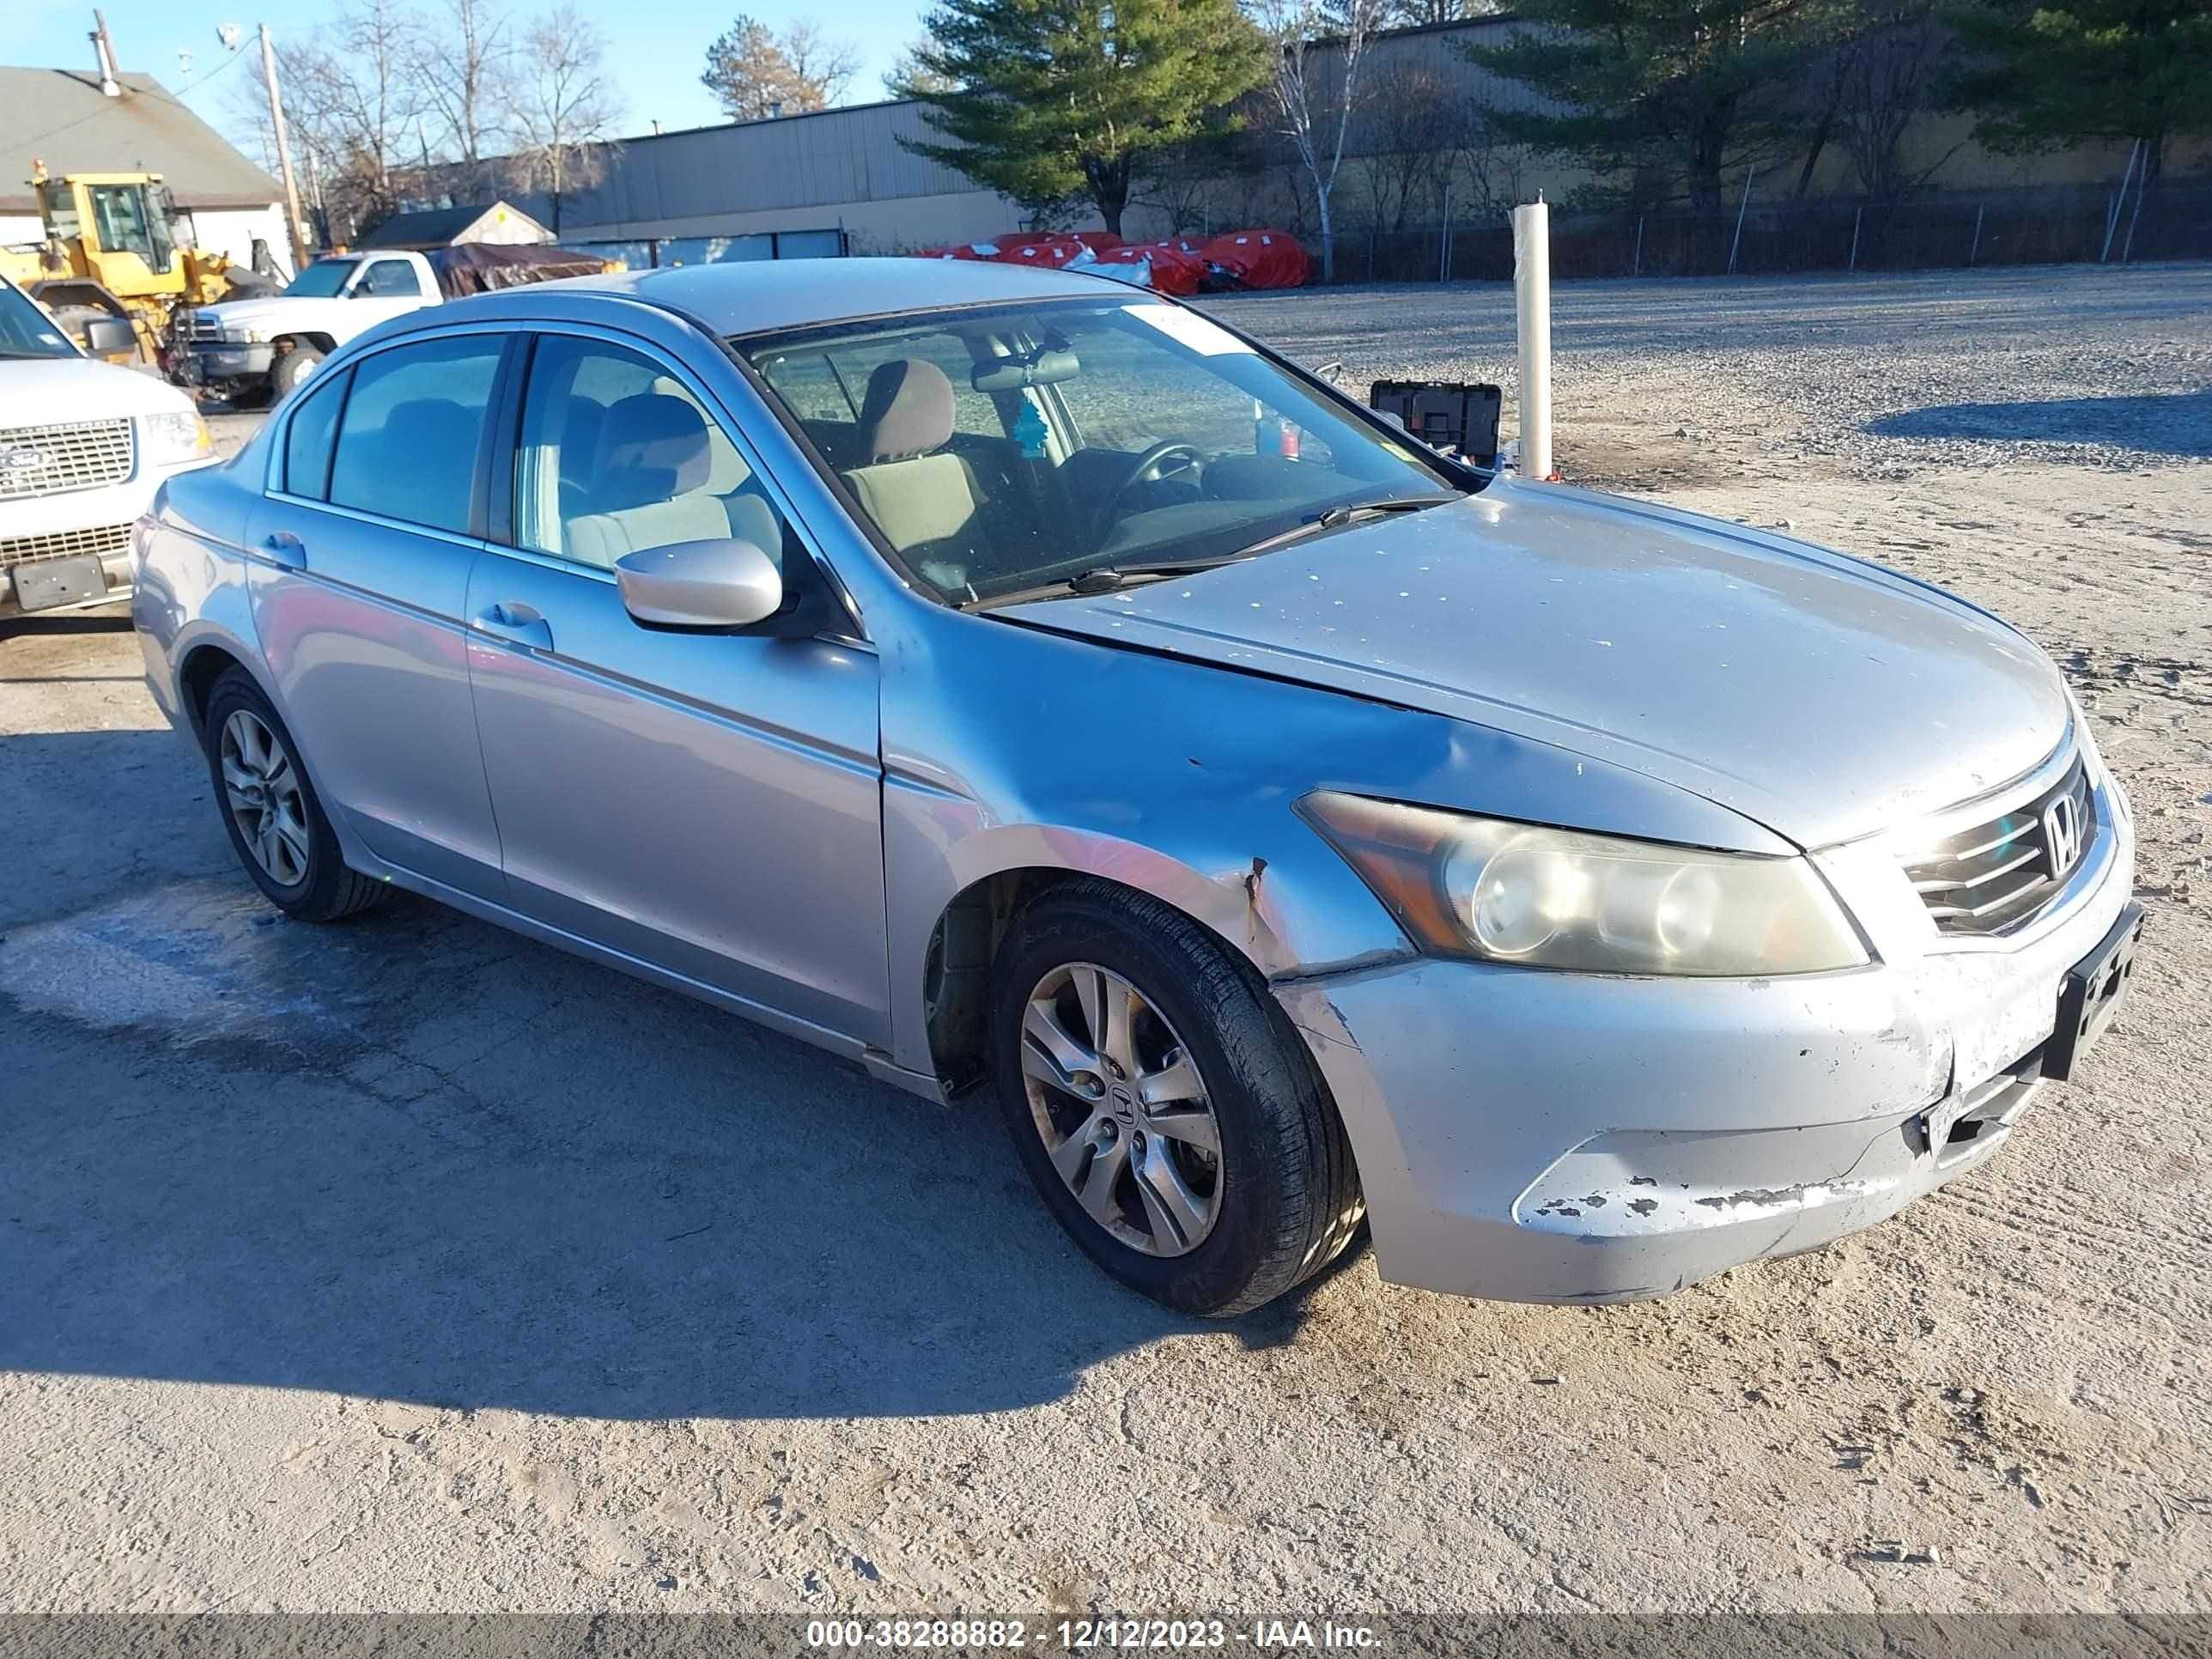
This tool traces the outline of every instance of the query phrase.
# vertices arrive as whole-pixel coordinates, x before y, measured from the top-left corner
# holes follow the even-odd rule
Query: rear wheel
[[[1289,1024],[1231,956],[1185,915],[1152,900],[1085,881],[1052,890],[1017,918],[994,965],[991,1062],[1001,1109],[1020,1157],[1046,1204],[1081,1248],[1111,1275],[1184,1313],[1227,1316],[1255,1308],[1291,1290],[1338,1256],[1357,1231],[1364,1207],[1343,1127]]]
[[[209,696],[202,727],[215,794],[235,852],[247,873],[273,904],[297,919],[313,921],[333,921],[368,908],[383,897],[384,887],[345,866],[340,845],[280,717],[245,670],[233,667],[218,678]]]

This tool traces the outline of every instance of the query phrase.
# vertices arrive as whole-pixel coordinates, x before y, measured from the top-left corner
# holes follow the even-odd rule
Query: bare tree
[[[800,83],[817,92],[823,107],[841,102],[858,72],[861,63],[861,50],[855,40],[825,36],[819,25],[810,20],[793,23],[781,35],[781,48]]]
[[[1358,95],[1358,74],[1382,9],[1382,0],[1342,0],[1327,13],[1316,0],[1260,0],[1255,19],[1273,41],[1273,71],[1267,87],[1282,126],[1310,181],[1322,249],[1323,281],[1334,279],[1334,224],[1331,203]],[[1337,29],[1326,51],[1313,49],[1328,35],[1333,21]]]
[[[481,187],[483,164],[489,155],[504,148],[517,97],[515,47],[511,17],[492,0],[444,0],[441,15],[422,33],[417,70],[424,99],[443,147],[460,166],[466,190]]]
[[[1374,79],[1359,128],[1361,154],[1355,163],[1364,182],[1371,220],[1377,229],[1402,233],[1413,222],[1439,213],[1443,193],[1473,112],[1446,77],[1417,61],[1393,64]]]
[[[280,40],[277,49],[287,125],[325,241],[344,243],[396,210],[415,179],[404,161],[408,140],[418,132],[425,103],[421,74],[421,19],[397,0],[349,0],[311,41]],[[274,155],[266,106],[258,85],[238,82],[237,125],[258,136],[264,153]]]
[[[551,197],[552,230],[560,233],[564,195],[597,183],[605,175],[611,151],[611,135],[620,112],[619,100],[604,72],[605,36],[567,0],[532,23],[522,40],[521,92],[516,112],[517,128],[525,143],[521,155],[532,180],[544,186]]]
[[[858,70],[861,57],[856,43],[825,36],[816,23],[803,21],[779,33],[750,15],[741,14],[709,46],[701,82],[714,94],[733,122],[824,109],[843,94]]]
[[[1959,150],[1956,143],[1922,168],[1907,167],[1904,141],[1908,129],[1930,107],[1934,75],[1944,47],[1945,33],[1929,0],[1893,0],[1875,11],[1873,25],[1843,48],[1841,140],[1867,196],[1875,204],[1890,206],[1923,184]]]

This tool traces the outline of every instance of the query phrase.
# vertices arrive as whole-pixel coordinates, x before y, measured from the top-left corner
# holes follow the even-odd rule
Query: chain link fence
[[[1888,204],[1832,200],[1763,207],[1757,202],[1723,212],[1554,212],[1550,262],[1555,279],[1753,275],[2212,258],[2212,180],[2156,185],[2141,196],[2091,186],[1959,194]],[[1339,283],[1511,279],[1514,264],[1510,227],[1501,221],[1396,230],[1349,230],[1337,236],[1334,280]]]

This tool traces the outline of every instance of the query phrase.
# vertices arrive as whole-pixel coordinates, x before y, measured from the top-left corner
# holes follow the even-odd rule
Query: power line
[[[135,95],[149,96],[184,109],[183,94],[200,89],[246,54],[241,47],[213,69],[181,86],[174,94],[155,83],[149,88],[126,88]],[[105,99],[101,106],[59,125],[24,137],[0,133],[0,143],[27,147],[37,145],[91,121],[107,112]]]

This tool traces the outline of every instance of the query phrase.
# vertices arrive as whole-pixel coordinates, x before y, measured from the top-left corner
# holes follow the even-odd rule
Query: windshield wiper
[[[1463,500],[1460,494],[1385,497],[1333,506],[1297,525],[1230,553],[1210,557],[1103,565],[1085,568],[1070,576],[1018,591],[970,601],[963,609],[988,608],[1035,599],[1085,596],[1113,592],[1133,582],[1187,575],[1244,561],[1258,554],[1303,537],[1342,526],[1362,515],[1410,512]]]
[[[1103,565],[1089,568],[1067,577],[1007,593],[993,595],[961,608],[990,607],[1039,598],[1085,596],[1111,592],[1133,582],[1190,574],[1240,561],[1244,555],[1234,553],[1211,557]]]
[[[1333,506],[1297,525],[1243,548],[1236,556],[1247,556],[1267,550],[1322,531],[1337,528],[1363,515],[1416,511],[1463,500],[1463,495],[1455,494],[1380,498]]]

